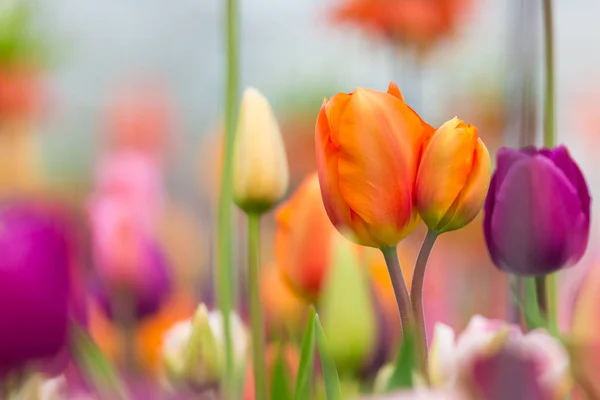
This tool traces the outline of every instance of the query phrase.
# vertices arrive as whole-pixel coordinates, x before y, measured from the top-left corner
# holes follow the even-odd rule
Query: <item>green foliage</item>
[[[305,331],[302,339],[301,350],[301,354],[296,381],[294,395],[294,400],[308,400],[311,398],[312,380],[314,360],[315,340],[315,315],[316,315],[314,307],[311,307],[307,321]]]
[[[290,380],[290,371],[288,370],[284,352],[284,348],[283,344],[279,344],[277,358],[272,372],[270,398],[274,400],[292,400],[293,398]]]
[[[411,329],[406,329],[404,333],[404,338],[398,355],[396,359],[393,371],[386,385],[386,391],[391,391],[399,389],[404,389],[413,387],[413,371],[418,370],[418,365],[419,361],[417,351],[417,345],[416,332]]]
[[[126,400],[128,397],[125,386],[121,381],[118,374],[85,330],[74,324],[72,324],[70,333],[71,337],[70,343],[71,351],[80,370],[86,379],[98,392],[102,398],[108,398],[118,400]]]
[[[46,46],[40,35],[35,33],[32,28],[32,8],[26,1],[13,1],[0,6],[0,65],[28,64],[28,65],[41,63],[46,56]]]
[[[328,342],[320,322],[317,314],[314,320],[314,326],[317,346],[319,351],[319,357],[321,361],[322,372],[325,385],[326,397],[327,400],[343,400],[340,382],[336,366],[329,352]]]

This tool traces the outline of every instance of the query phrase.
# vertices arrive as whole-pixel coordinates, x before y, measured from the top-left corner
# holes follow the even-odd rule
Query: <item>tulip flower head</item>
[[[522,276],[543,275],[574,264],[582,257],[587,246],[590,224],[590,197],[587,184],[578,166],[572,159],[564,145],[553,149],[544,149],[526,148],[519,150],[504,148],[499,151],[497,158],[497,168],[493,176],[485,206],[484,232],[490,256],[499,269]]]
[[[416,202],[421,217],[429,228],[439,233],[450,231],[462,228],[475,218],[483,205],[490,181],[490,159],[488,151],[478,135],[477,128],[458,119],[454,118],[438,128],[425,147],[419,167],[416,183]]]
[[[0,376],[15,369],[24,367],[27,363],[56,356],[66,345],[71,281],[70,274],[71,255],[68,237],[62,219],[36,206],[20,204],[5,205],[0,208],[0,251],[2,255],[0,265]]]
[[[434,131],[404,101],[397,86],[391,82],[387,93],[361,88],[350,94],[340,93],[323,103],[318,117],[315,131],[316,153],[321,192],[326,211],[333,225],[343,233],[351,232],[350,238],[359,244],[379,248],[394,246],[414,230],[418,222],[417,211],[414,202],[414,187],[420,154],[424,143]]]
[[[324,279],[328,270],[334,239],[341,236],[332,225],[324,208],[317,174],[313,174],[305,179],[291,198],[279,207],[276,214],[277,228],[275,238],[275,247],[276,263],[283,278],[294,291],[302,297],[314,301],[318,299]]]
[[[255,89],[250,88],[245,91],[242,99],[234,149],[233,169],[234,177],[234,201],[240,208],[246,212],[262,213],[268,210],[281,200],[287,190],[289,177],[287,161],[285,150],[279,127],[272,110],[266,98]]]

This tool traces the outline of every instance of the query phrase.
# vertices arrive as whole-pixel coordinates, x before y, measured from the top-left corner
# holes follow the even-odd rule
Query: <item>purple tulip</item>
[[[492,259],[499,269],[522,276],[533,276],[546,274],[574,264],[582,257],[587,246],[590,224],[590,196],[586,182],[578,166],[572,159],[564,145],[553,149],[537,149],[529,147],[518,150],[504,148],[499,151],[497,158],[497,168],[492,178],[485,208],[484,231],[488,249]]]
[[[28,362],[46,360],[59,354],[66,344],[70,295],[70,271],[71,255],[67,230],[64,220],[49,209],[31,205],[20,204],[0,205],[0,375],[25,366]]]
[[[119,318],[113,311],[113,306],[117,295],[120,293],[125,295],[125,300],[132,301],[134,318],[140,319],[153,314],[158,310],[171,293],[172,287],[172,279],[169,266],[164,252],[157,243],[150,241],[145,241],[140,250],[141,254],[139,265],[135,266],[137,271],[134,275],[135,279],[119,280],[115,281],[111,276],[105,277],[100,276],[97,288],[98,299],[107,315],[113,319]]]

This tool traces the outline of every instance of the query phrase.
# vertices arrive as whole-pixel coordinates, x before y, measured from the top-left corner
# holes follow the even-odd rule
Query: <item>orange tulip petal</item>
[[[457,198],[447,216],[440,224],[440,229],[446,231],[454,230],[464,226],[473,220],[479,213],[485,200],[490,181],[491,165],[490,156],[488,150],[480,139],[478,139],[474,161],[474,167],[462,191]]]
[[[336,123],[339,118],[337,115],[332,115],[332,121],[329,121],[327,113],[327,104],[333,104],[328,102],[322,106],[317,120],[315,140],[316,140],[316,157],[319,173],[320,188],[324,205],[328,215],[333,225],[337,227],[342,226],[350,220],[350,210],[341,195],[338,184],[338,160],[339,152],[337,140],[334,142],[330,128],[331,125]],[[335,101],[341,95],[336,95],[329,102]]]
[[[388,88],[387,93],[395,97],[400,100],[400,101],[405,102],[404,98],[399,88],[395,82],[391,81],[389,84]]]
[[[445,216],[463,189],[473,167],[473,162],[477,140],[477,131],[475,127],[467,126],[456,119],[452,119],[437,130],[424,151],[421,161],[416,184],[416,193],[417,203],[422,217],[429,226],[436,226]]]
[[[338,166],[340,192],[347,204],[366,224],[377,228],[377,233],[371,230],[371,234],[387,245],[393,245],[403,237],[399,234],[410,221],[412,209],[412,184],[414,177],[415,164],[413,143],[407,133],[412,127],[399,117],[399,110],[404,106],[399,100],[387,94],[367,89],[357,89],[344,113],[343,136],[338,137],[340,148]]]

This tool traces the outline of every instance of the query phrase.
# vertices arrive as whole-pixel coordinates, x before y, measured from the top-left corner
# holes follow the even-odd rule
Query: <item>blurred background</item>
[[[5,147],[22,155],[0,173],[11,193],[21,190],[48,193],[105,221],[116,213],[107,200],[119,179],[156,182],[157,187],[136,201],[157,203],[149,212],[155,238],[164,249],[182,293],[212,303],[213,236],[218,184],[225,70],[222,0],[107,0],[100,2],[73,0],[36,0],[32,9],[32,26],[50,50],[47,59],[35,72],[39,106],[28,114],[27,141],[7,140]],[[254,0],[241,3],[241,87],[254,86],[263,92],[273,105],[283,131],[291,170],[291,194],[305,176],[314,171],[314,123],[323,98],[359,86],[385,90],[390,80],[397,82],[407,101],[430,125],[437,126],[456,115],[476,126],[491,152],[503,144],[540,143],[541,139],[541,29],[539,5],[525,6],[516,1],[488,0],[455,0],[442,24],[416,6],[409,9],[422,24],[391,31],[380,21],[369,21],[369,10],[343,10],[347,0]],[[593,38],[600,37],[600,2],[593,0],[555,1],[555,28],[557,75],[557,121],[559,142],[567,144],[589,180],[593,198],[600,191],[599,161],[595,151],[600,135],[600,114],[595,110],[600,101],[600,56]],[[441,321],[461,329],[471,314],[480,313],[493,318],[506,315],[505,279],[490,263],[481,232],[481,218],[464,230],[443,235],[433,253],[425,298],[431,322]],[[566,325],[572,297],[585,267],[563,273],[561,292],[565,298],[563,314]],[[400,246],[409,271],[425,231],[420,229]],[[272,264],[274,224],[272,213],[264,225],[264,263]],[[593,221],[590,249],[581,264],[592,265],[596,260],[597,221]],[[143,160],[127,154],[128,149],[145,155]],[[242,270],[243,251],[240,247],[237,265]],[[431,31],[419,29],[429,23]]]

